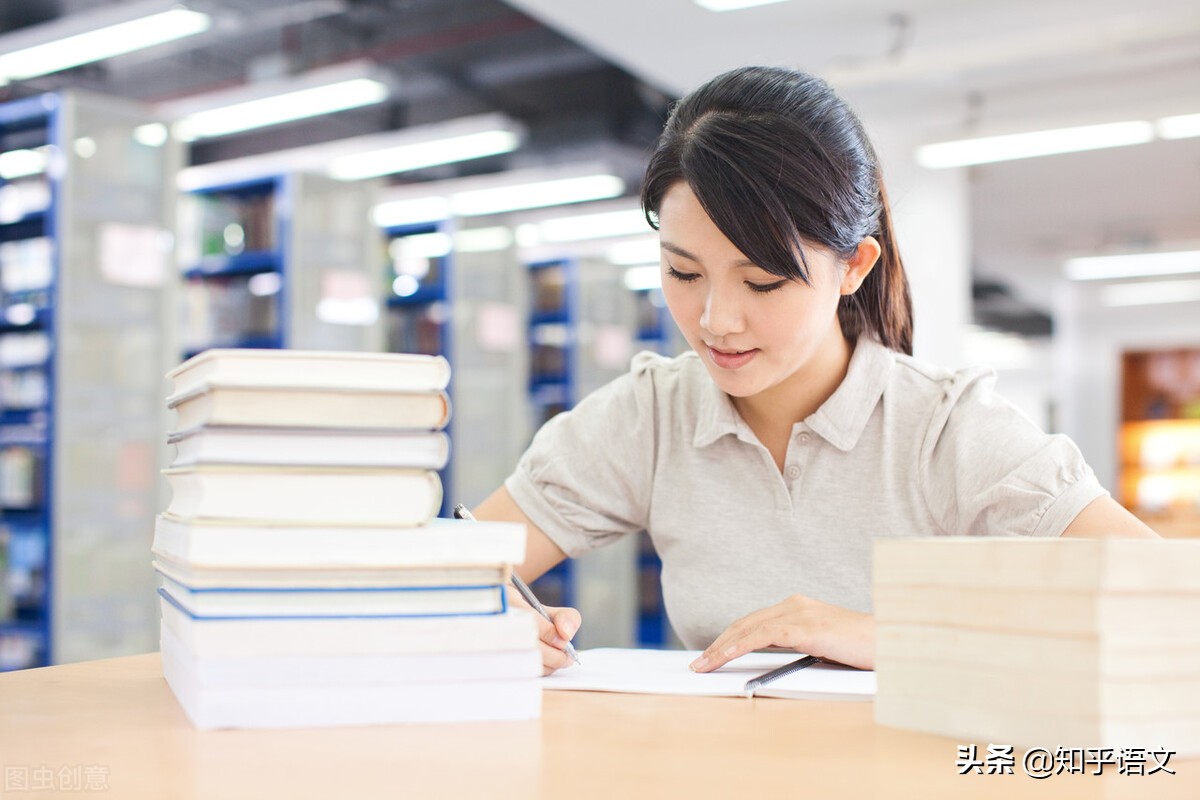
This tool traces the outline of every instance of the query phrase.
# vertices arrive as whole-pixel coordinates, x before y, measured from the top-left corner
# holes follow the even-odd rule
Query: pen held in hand
[[[543,604],[539,601],[525,582],[513,571],[511,575],[511,582],[523,599],[530,605],[532,609],[554,625],[553,621]],[[454,507],[453,514],[456,518],[472,522],[476,521],[468,509],[462,504],[458,504]],[[581,663],[574,647],[571,643],[567,642],[564,649],[567,655],[577,664]]]
[[[770,682],[778,679],[817,663],[821,660],[818,656],[807,655],[769,671],[750,680],[744,685],[744,691],[749,694]]]

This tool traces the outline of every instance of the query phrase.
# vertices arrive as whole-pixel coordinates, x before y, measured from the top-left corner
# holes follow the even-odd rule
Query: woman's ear
[[[881,246],[874,237],[868,236],[861,241],[850,258],[845,261],[847,268],[842,277],[840,291],[841,295],[850,295],[855,293],[878,262],[881,252]]]

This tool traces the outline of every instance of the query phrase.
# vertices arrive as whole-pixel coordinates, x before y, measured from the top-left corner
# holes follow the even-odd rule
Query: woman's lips
[[[709,346],[708,353],[711,360],[715,365],[723,369],[737,369],[749,363],[759,353],[758,348],[744,351],[722,351]]]

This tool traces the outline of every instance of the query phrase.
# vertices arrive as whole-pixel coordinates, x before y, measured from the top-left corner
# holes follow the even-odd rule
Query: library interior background
[[[1071,435],[1112,495],[1165,536],[1200,536],[1200,13],[1193,0],[1011,0],[1005,4],[779,0],[726,11],[718,0],[208,0],[21,0],[0,7],[0,671],[157,650],[158,610],[149,552],[155,517],[170,497],[159,471],[172,460],[164,374],[189,356],[217,346],[443,354],[452,365],[452,457],[441,474],[447,502],[475,505],[503,481],[540,424],[624,371],[640,349],[675,355],[687,348],[663,307],[656,238],[638,207],[641,171],[672,102],[719,71],[751,63],[791,65],[822,75],[857,109],[880,154],[915,300],[915,355],[948,366],[990,363],[1002,393],[1045,429]],[[676,644],[662,610],[657,560],[644,535],[559,567],[534,586],[546,603],[601,609],[581,646]]]

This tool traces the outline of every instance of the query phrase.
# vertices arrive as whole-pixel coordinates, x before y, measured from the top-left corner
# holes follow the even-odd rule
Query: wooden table
[[[1111,768],[1102,776],[1062,774],[1038,781],[1023,772],[1019,750],[1014,775],[959,775],[957,740],[875,726],[871,704],[758,699],[673,697],[546,691],[542,719],[528,722],[284,730],[197,731],[190,726],[162,678],[157,653],[3,674],[0,682],[0,799],[9,800],[48,796],[135,798],[255,798],[504,798],[570,800],[641,797],[722,798],[789,797],[846,798],[1100,798],[1200,798],[1200,760],[1171,759],[1167,766],[1177,774],[1121,775]]]

